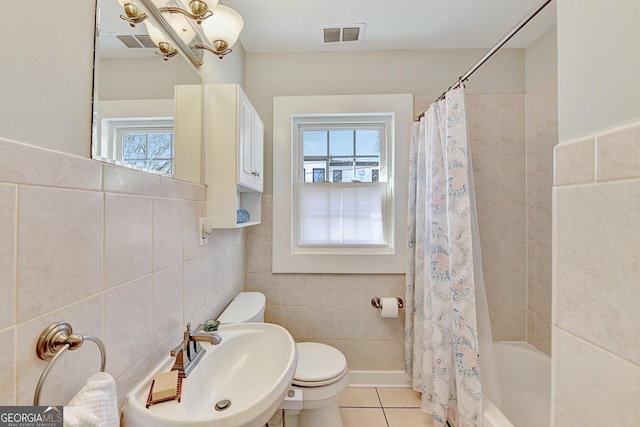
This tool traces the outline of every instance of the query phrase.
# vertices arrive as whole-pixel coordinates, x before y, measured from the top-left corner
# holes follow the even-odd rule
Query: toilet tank
[[[242,292],[237,295],[225,309],[218,318],[221,324],[252,322],[264,322],[264,314],[266,303],[266,299],[265,295],[259,292]]]

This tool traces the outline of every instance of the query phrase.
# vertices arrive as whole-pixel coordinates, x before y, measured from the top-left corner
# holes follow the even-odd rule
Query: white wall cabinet
[[[212,84],[204,85],[203,106],[203,127],[205,183],[207,187],[207,216],[212,219],[214,228],[236,228],[259,224],[261,220],[261,195],[263,188],[263,159],[264,125],[251,103],[238,84]],[[238,224],[236,220],[237,209],[246,209],[251,216],[248,222]]]
[[[263,192],[263,157],[264,127],[260,118],[241,88],[238,86],[238,94],[239,148],[239,166],[238,184],[253,190]]]

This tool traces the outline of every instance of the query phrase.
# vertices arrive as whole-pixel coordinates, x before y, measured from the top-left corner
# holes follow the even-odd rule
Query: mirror
[[[95,45],[93,118],[92,129],[92,159],[124,165],[197,183],[201,183],[200,162],[201,131],[199,123],[201,78],[194,66],[180,53],[167,60],[157,54],[159,50],[149,36],[146,22],[150,22],[165,32],[173,32],[171,43],[174,47],[182,42],[183,50],[195,65],[202,61],[202,51],[191,46],[202,41],[198,33],[190,40],[181,41],[173,30],[167,31],[162,15],[150,0],[143,1],[148,18],[134,27],[119,17],[125,12],[117,0],[100,0],[98,4],[96,39]],[[176,106],[176,93],[183,102],[191,111],[187,113]],[[198,117],[180,118],[179,123],[191,122],[187,125],[176,123],[176,111],[183,115],[192,114]]]

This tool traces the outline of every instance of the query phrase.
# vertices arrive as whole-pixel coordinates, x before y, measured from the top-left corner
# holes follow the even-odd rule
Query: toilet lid
[[[297,368],[294,377],[295,380],[309,382],[323,381],[337,377],[345,371],[347,364],[346,359],[342,353],[333,347],[321,343],[309,342],[297,343],[298,359]]]

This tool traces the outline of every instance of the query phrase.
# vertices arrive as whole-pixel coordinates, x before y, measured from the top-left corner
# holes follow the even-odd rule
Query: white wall
[[[563,0],[558,3],[559,55],[558,66],[564,76],[559,87],[560,105],[560,140],[565,141],[574,138],[588,135],[616,124],[633,122],[640,114],[640,81],[637,76],[640,65],[640,56],[638,52],[638,42],[640,38],[640,26],[637,21],[640,11],[640,3],[636,0],[614,0],[605,3],[593,0]]]
[[[90,153],[91,104],[93,49],[95,13],[94,1],[56,0],[43,2],[38,0],[2,1],[2,16],[0,20],[0,56],[2,63],[0,70],[0,136],[31,144],[88,157]]]
[[[453,50],[439,50],[367,52],[337,52],[298,54],[246,54],[246,92],[265,124],[265,194],[272,194],[272,100],[274,96],[293,95],[372,94],[406,93],[421,94],[440,94],[487,52],[483,49]],[[525,88],[524,75],[524,51],[520,49],[506,49],[500,51],[474,75],[467,85],[467,93],[523,93]]]
[[[525,49],[525,78],[526,92],[528,93],[557,76],[558,57],[557,40],[557,29],[554,27],[535,41]]]
[[[112,100],[155,99],[174,99],[174,85],[201,84],[201,77],[183,58],[177,57],[164,61],[159,58],[105,58],[100,60],[97,87],[99,101]]]

